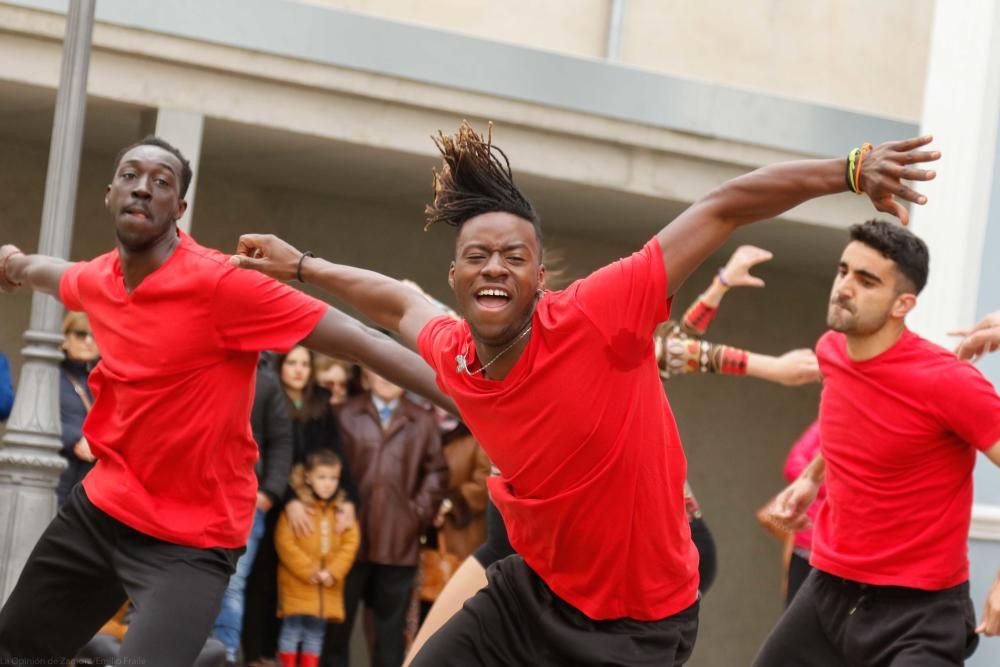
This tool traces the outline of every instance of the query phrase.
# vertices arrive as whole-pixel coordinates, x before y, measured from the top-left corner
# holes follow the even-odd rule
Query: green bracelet
[[[857,147],[850,151],[847,158],[847,166],[846,179],[849,190],[856,194],[860,194],[855,187],[855,172],[857,165],[857,159],[860,154],[861,148]]]

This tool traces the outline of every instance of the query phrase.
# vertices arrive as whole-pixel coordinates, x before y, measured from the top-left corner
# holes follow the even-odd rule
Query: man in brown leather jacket
[[[345,623],[329,625],[323,652],[323,667],[346,667],[348,663],[348,644],[358,603],[362,599],[375,615],[375,637],[372,667],[401,667],[405,653],[404,627],[418,563],[420,534],[433,522],[447,488],[448,470],[442,451],[440,435],[433,415],[407,399],[401,388],[366,369],[363,376],[367,391],[347,402],[339,413],[345,451],[358,484],[360,496],[359,519],[362,538],[357,560],[345,582]]]

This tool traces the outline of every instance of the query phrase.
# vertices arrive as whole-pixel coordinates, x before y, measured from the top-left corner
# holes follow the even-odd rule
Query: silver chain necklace
[[[478,372],[483,373],[495,362],[500,358],[522,339],[530,333],[532,326],[530,323],[509,345],[496,355],[487,363],[481,366]],[[469,369],[465,354],[460,354],[455,357],[457,363],[456,372],[460,374],[464,372],[470,376],[475,376]]]

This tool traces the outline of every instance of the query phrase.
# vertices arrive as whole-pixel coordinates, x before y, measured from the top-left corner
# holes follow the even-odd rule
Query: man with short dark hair
[[[157,137],[148,137],[119,153],[104,201],[115,225],[116,249],[89,262],[72,263],[57,258],[25,254],[11,244],[0,247],[0,289],[8,293],[22,284],[60,299],[69,309],[87,312],[103,358],[89,378],[95,401],[82,430],[99,461],[39,539],[0,614],[0,665],[68,661],[128,597],[136,610],[120,653],[121,662],[172,667],[191,665],[206,639],[219,610],[221,597],[250,531],[259,490],[253,467],[258,455],[249,424],[257,360],[261,349],[287,350],[299,342],[327,353],[362,360],[402,385],[448,404],[434,385],[433,374],[417,356],[338,311],[274,280],[234,269],[220,252],[199,245],[175,224],[186,210],[185,194],[192,177],[189,165],[178,150]]]
[[[828,324],[832,330],[821,338],[816,348],[824,383],[820,409],[821,453],[775,501],[771,510],[774,519],[791,530],[806,525],[805,512],[825,478],[827,494],[815,524],[810,574],[758,654],[755,667],[858,665],[862,667],[962,665],[978,644],[977,631],[990,635],[1000,634],[1000,577],[991,592],[978,628],[969,594],[967,544],[972,504],[973,469],[978,450],[1000,466],[1000,395],[975,367],[907,329],[905,322],[927,280],[929,263],[927,245],[907,230],[889,223],[871,221],[851,228],[851,240],[842,254],[829,305]]]
[[[921,150],[931,137],[858,148],[846,159],[800,161],[765,167],[719,186],[659,231],[642,249],[557,292],[545,291],[540,217],[516,184],[505,153],[465,124],[456,135],[437,137],[444,164],[435,177],[434,201],[427,209],[427,224],[442,222],[457,229],[448,279],[464,321],[451,319],[416,291],[380,274],[306,257],[274,237],[243,236],[233,263],[284,278],[295,274],[351,304],[380,325],[397,332],[437,370],[438,383],[459,405],[463,419],[501,473],[488,483],[517,553],[489,567],[487,585],[430,640],[411,663],[415,666],[524,665],[681,665],[691,656],[698,627],[698,555],[692,543],[684,501],[685,457],[656,363],[652,333],[668,318],[672,296],[687,277],[742,225],[774,217],[812,198],[850,190],[866,192],[878,209],[906,216],[894,193],[919,204],[926,200],[899,180],[929,180],[935,174],[913,166],[938,159],[938,152]]]

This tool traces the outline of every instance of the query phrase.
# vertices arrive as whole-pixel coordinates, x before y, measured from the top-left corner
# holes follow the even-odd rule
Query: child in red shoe
[[[298,535],[293,529],[286,514],[282,514],[276,528],[275,543],[280,562],[278,572],[279,605],[278,614],[283,620],[279,642],[279,657],[283,667],[318,667],[327,622],[342,622],[344,618],[343,580],[354,561],[361,537],[355,522],[342,531],[338,531],[338,515],[341,499],[338,491],[342,464],[336,453],[320,448],[306,458],[304,473],[304,485],[297,490],[301,500],[311,509],[312,531]],[[294,480],[302,471],[293,471],[293,489],[296,485]]]

